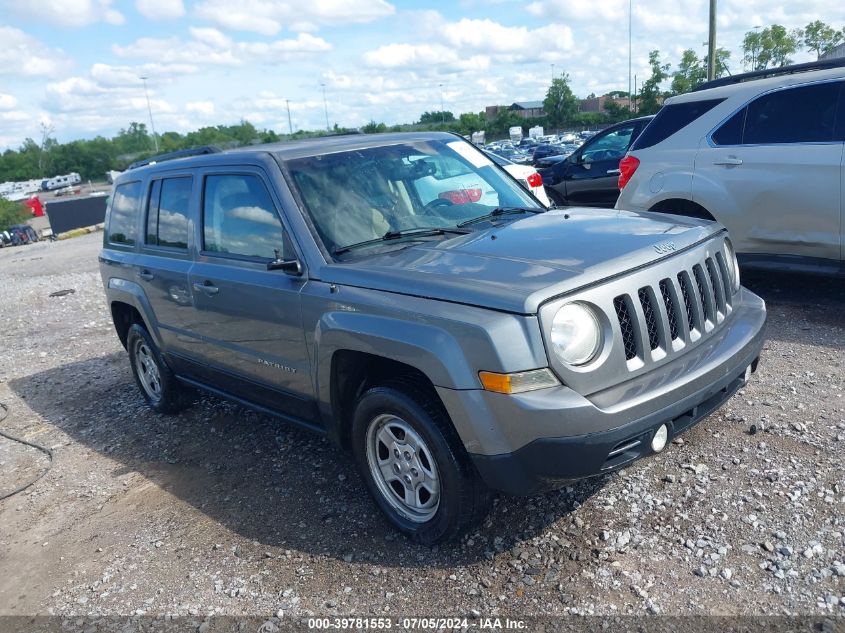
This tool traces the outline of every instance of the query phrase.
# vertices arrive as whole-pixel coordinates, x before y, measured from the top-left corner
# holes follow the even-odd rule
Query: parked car
[[[531,160],[531,156],[525,152],[513,148],[503,147],[498,150],[493,150],[494,153],[505,158],[512,163],[523,165],[529,164]]]
[[[653,117],[647,116],[633,119],[613,125],[596,134],[574,151],[565,159],[552,166],[541,168],[537,165],[550,199],[558,206],[580,205],[602,207],[613,207],[619,194],[618,185],[619,163],[632,143]]]
[[[37,234],[32,227],[26,224],[19,224],[9,227],[8,231],[12,245],[22,245],[37,242],[39,239]]]
[[[173,413],[192,403],[190,386],[221,395],[317,432],[352,453],[369,493],[396,529],[424,544],[455,538],[478,525],[490,508],[493,490],[526,495],[627,466],[635,460],[661,451],[748,381],[758,362],[766,319],[763,301],[741,286],[730,241],[722,225],[693,219],[592,209],[547,210],[477,148],[454,134],[420,133],[333,137],[239,149],[165,161],[158,158],[118,176],[107,212],[100,267],[107,303],[142,396],[156,412]],[[418,186],[444,163],[458,162],[491,189],[496,201],[454,200]]]
[[[728,226],[743,264],[754,267],[845,274],[845,173],[842,160],[845,137],[845,60],[838,59],[733,76],[702,85],[696,91],[669,99],[621,163],[619,208],[649,210],[715,220]]]
[[[565,153],[563,146],[557,144],[545,143],[537,145],[533,151],[532,156],[532,164],[535,164],[539,161],[549,156],[558,155]]]
[[[495,153],[489,152],[487,154],[493,162],[499,165],[512,176],[518,180],[520,184],[530,192],[546,207],[550,207],[550,202],[545,191],[541,177],[534,167],[517,164]]]

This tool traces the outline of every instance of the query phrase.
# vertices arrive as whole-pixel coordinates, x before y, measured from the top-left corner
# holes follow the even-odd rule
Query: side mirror
[[[267,271],[281,270],[287,274],[294,276],[302,276],[303,272],[304,272],[301,264],[298,259],[285,260],[280,258],[280,254],[278,249],[274,249],[276,258],[273,260],[267,263]]]

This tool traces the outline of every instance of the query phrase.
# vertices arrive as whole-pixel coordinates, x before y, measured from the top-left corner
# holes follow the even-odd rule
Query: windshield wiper
[[[489,213],[478,217],[467,220],[458,224],[457,227],[465,227],[470,225],[506,215],[529,213],[537,214],[545,212],[545,210],[526,207],[497,207]]]
[[[468,233],[468,231],[453,227],[420,227],[395,231],[389,231],[381,237],[352,244],[336,248],[332,252],[333,255],[337,255],[347,252],[351,250],[409,237],[427,237],[449,233],[464,234]]]

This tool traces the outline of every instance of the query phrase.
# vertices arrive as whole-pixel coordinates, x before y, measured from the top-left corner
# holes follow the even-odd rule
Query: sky
[[[0,0],[0,149],[18,147],[27,136],[40,141],[42,125],[50,127],[59,142],[102,135],[112,136],[133,121],[150,123],[142,76],[146,78],[155,131],[187,132],[206,125],[235,124],[242,120],[282,133],[288,132],[288,103],[293,129],[320,129],[328,123],[357,128],[371,120],[392,124],[416,121],[422,112],[444,109],[457,113],[483,111],[484,106],[542,99],[553,75],[568,73],[576,96],[628,89],[628,0],[449,0],[422,2],[407,0]],[[639,83],[648,76],[648,51],[658,49],[674,69],[684,48],[706,51],[709,0],[631,0],[633,68]],[[742,72],[741,40],[746,31],[776,22],[792,29],[819,19],[840,29],[845,23],[845,3],[822,0],[718,0],[717,43],[732,51],[731,72]],[[808,61],[809,54],[801,51],[794,61]]]

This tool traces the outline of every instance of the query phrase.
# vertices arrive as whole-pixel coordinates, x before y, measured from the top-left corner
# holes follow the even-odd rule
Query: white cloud
[[[212,115],[215,111],[215,104],[211,101],[197,101],[195,102],[188,102],[185,106],[186,111],[206,116]]]
[[[18,101],[17,98],[12,95],[0,93],[0,111],[6,111],[14,109],[17,105]]]
[[[311,0],[304,2],[296,0],[239,0],[236,4],[228,0],[203,0],[196,5],[195,11],[197,16],[231,30],[250,31],[269,36],[277,34],[284,26],[297,30],[312,30],[320,25],[331,25],[357,23],[367,23],[393,14],[396,8],[384,0]]]
[[[18,0],[0,0],[0,8],[12,15],[16,15],[25,18],[33,18],[62,27],[71,28],[78,28],[98,22],[103,22],[114,25],[119,25],[125,22],[124,15],[112,7],[112,0],[42,0],[22,2]]]
[[[438,67],[444,70],[482,70],[489,67],[490,61],[488,57],[482,56],[465,57],[453,48],[438,44],[388,44],[367,52],[363,56],[364,61],[368,66],[391,69],[400,68],[427,68]]]
[[[0,75],[8,74],[27,77],[54,76],[66,71],[71,65],[66,55],[60,50],[50,48],[42,42],[18,29],[12,27],[0,26]]]
[[[199,67],[189,64],[159,64],[153,63],[136,66],[129,66],[123,65],[119,66],[97,63],[91,67],[90,76],[100,85],[106,87],[133,86],[143,86],[143,76],[154,78],[158,83],[176,76],[198,73]]]
[[[185,9],[182,0],[136,0],[135,5],[137,11],[147,18],[153,20],[167,20],[181,18],[185,13]]]
[[[331,45],[324,39],[305,33],[298,34],[295,39],[285,39],[266,42],[235,42],[216,29],[206,28],[190,28],[192,39],[188,40],[176,37],[168,38],[141,38],[125,46],[114,45],[113,50],[119,57],[130,58],[155,59],[165,64],[192,64],[234,66],[252,63],[278,64],[296,58],[331,50]]]
[[[608,20],[613,20],[627,15],[628,0],[605,0],[601,2],[588,2],[568,0],[541,0],[527,4],[526,11],[535,16],[555,20],[594,21],[598,23]]]
[[[463,49],[490,52],[514,52],[523,54],[527,51],[534,50],[546,52],[571,50],[574,45],[572,29],[564,24],[551,24],[535,29],[519,26],[506,26],[488,19],[464,19],[456,22],[444,23],[438,30],[442,36],[450,45]]]

